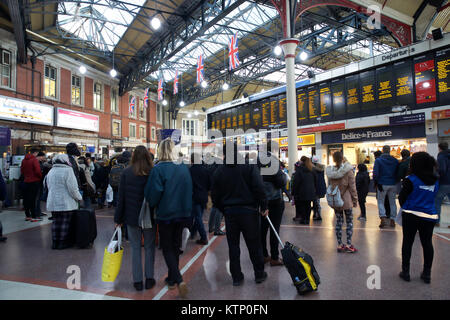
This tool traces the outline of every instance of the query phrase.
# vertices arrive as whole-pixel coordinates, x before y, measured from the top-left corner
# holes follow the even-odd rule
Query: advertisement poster
[[[4,96],[0,96],[0,118],[2,119],[23,122],[40,124],[52,126],[53,124],[53,106],[37,103],[29,101],[12,98]]]
[[[99,116],[90,114],[83,113],[71,110],[59,108],[57,110],[57,126],[62,127],[91,131],[99,131]]]
[[[415,68],[416,95],[417,104],[422,104],[436,101],[436,86],[434,72],[434,60],[428,60],[423,62],[415,63],[414,69]]]

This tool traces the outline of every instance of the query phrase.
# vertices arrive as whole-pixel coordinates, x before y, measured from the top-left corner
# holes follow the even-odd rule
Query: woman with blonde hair
[[[174,145],[173,141],[168,138],[161,142],[158,149],[159,163],[153,168],[145,189],[145,196],[151,208],[155,208],[161,246],[164,258],[168,268],[168,276],[165,281],[169,288],[174,290],[177,284],[180,297],[185,297],[187,293],[187,287],[183,279],[179,270],[179,259],[182,240],[182,232],[185,227],[190,225],[191,220],[192,202],[192,189],[193,191],[191,176],[188,167],[183,163],[177,163],[174,159],[173,153]]]

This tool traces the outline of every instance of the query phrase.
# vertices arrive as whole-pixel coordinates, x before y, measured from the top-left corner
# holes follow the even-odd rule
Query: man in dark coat
[[[71,164],[78,184],[79,190],[81,190],[80,171],[78,164],[78,163],[75,157],[77,157],[81,156],[81,154],[76,143],[70,143],[66,145],[66,151],[69,156],[69,160]]]
[[[315,155],[312,157],[313,169],[316,174],[317,181],[316,186],[317,186],[316,193],[316,197],[313,201],[313,220],[318,220],[318,221],[322,220],[321,215],[321,210],[320,199],[324,197],[326,193],[326,184],[324,174],[325,169],[325,165],[320,164],[319,161],[319,157]]]
[[[317,180],[316,173],[313,169],[312,163],[310,159],[304,156],[301,159],[301,164],[297,167],[293,177],[292,190],[292,195],[294,199],[296,208],[296,216],[293,220],[306,225],[310,222],[311,207],[311,203],[317,196]]]
[[[99,209],[103,209],[104,207],[104,203],[106,199],[106,191],[108,186],[109,178],[109,174],[108,167],[105,165],[104,161],[99,161],[96,163],[100,164],[96,168],[94,172],[94,174],[92,178],[93,181],[96,186],[98,199],[98,205]]]

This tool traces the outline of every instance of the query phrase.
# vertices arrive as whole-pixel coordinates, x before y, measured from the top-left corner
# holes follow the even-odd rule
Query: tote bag
[[[122,241],[121,227],[119,225],[115,230],[111,239],[107,247],[105,247],[102,269],[102,282],[114,282],[118,275],[120,270],[123,256],[123,249],[121,241]],[[113,239],[117,236],[117,240]]]

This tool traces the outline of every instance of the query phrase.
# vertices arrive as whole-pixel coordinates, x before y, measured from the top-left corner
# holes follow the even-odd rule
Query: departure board
[[[251,128],[252,128],[252,120],[251,115],[252,113],[251,104],[246,104],[244,107],[244,129],[245,131]]]
[[[439,95],[439,100],[441,104],[450,104],[450,48],[436,52],[436,60],[437,76],[437,80],[438,84],[437,84]]]
[[[227,115],[225,111],[223,111],[219,114],[221,114],[221,124],[220,128],[222,132],[223,135],[225,135]]]
[[[210,114],[208,117],[208,128],[212,130],[215,130],[215,120],[216,114]]]
[[[410,106],[414,104],[413,76],[412,69],[412,63],[410,59],[404,61],[398,62],[394,64],[395,78],[396,82],[395,86],[396,96],[396,101],[398,105],[405,105]]]
[[[268,127],[269,129],[270,121],[270,101],[266,99],[264,100],[262,100],[261,109],[261,128],[267,129]]]
[[[346,114],[345,90],[345,83],[343,79],[335,79],[337,80],[332,80],[331,85],[332,94],[333,108],[333,115],[336,116],[341,116]]]
[[[278,96],[270,98],[270,128],[276,127],[278,123]]]
[[[297,91],[297,116],[298,120],[297,122],[299,125],[301,120],[302,121],[306,120],[307,116],[308,97],[306,91],[302,89],[301,89]]]
[[[418,57],[414,59],[415,84],[416,96],[416,103],[419,105],[428,104],[426,103],[436,102],[436,93],[435,70],[435,65],[434,60],[430,54],[426,56]]]
[[[350,76],[345,78],[346,83],[347,113],[357,113],[360,111],[359,104],[359,90],[358,75],[353,75],[355,76]]]
[[[309,118],[312,119],[316,118],[321,115],[320,114],[320,105],[318,87],[310,87],[312,88],[308,88],[308,102]]]
[[[387,108],[391,107],[395,105],[395,88],[394,73],[391,65],[376,69],[377,79],[378,105],[379,109]]]
[[[232,114],[231,109],[227,109],[229,110],[226,110],[226,129],[231,129],[232,127]]]
[[[216,113],[215,114],[215,129],[220,131],[221,129],[221,114],[222,113],[218,112]]]
[[[257,131],[261,129],[262,125],[262,113],[261,102],[259,101],[253,103],[251,108],[252,110],[252,128]]]
[[[237,128],[242,129],[244,129],[244,113],[245,105],[242,105],[237,108],[238,112],[238,119]]]
[[[376,109],[377,106],[376,101],[376,96],[375,91],[376,93],[375,80],[375,71],[368,71],[360,74],[360,81],[361,103],[361,108],[362,112]]]
[[[278,115],[279,123],[281,127],[285,127],[287,122],[287,113],[286,96],[284,95],[280,95],[279,98]]]
[[[322,119],[320,120],[324,120],[331,115],[332,102],[331,95],[331,91],[329,83],[324,83],[319,86],[320,102],[320,115]]]

